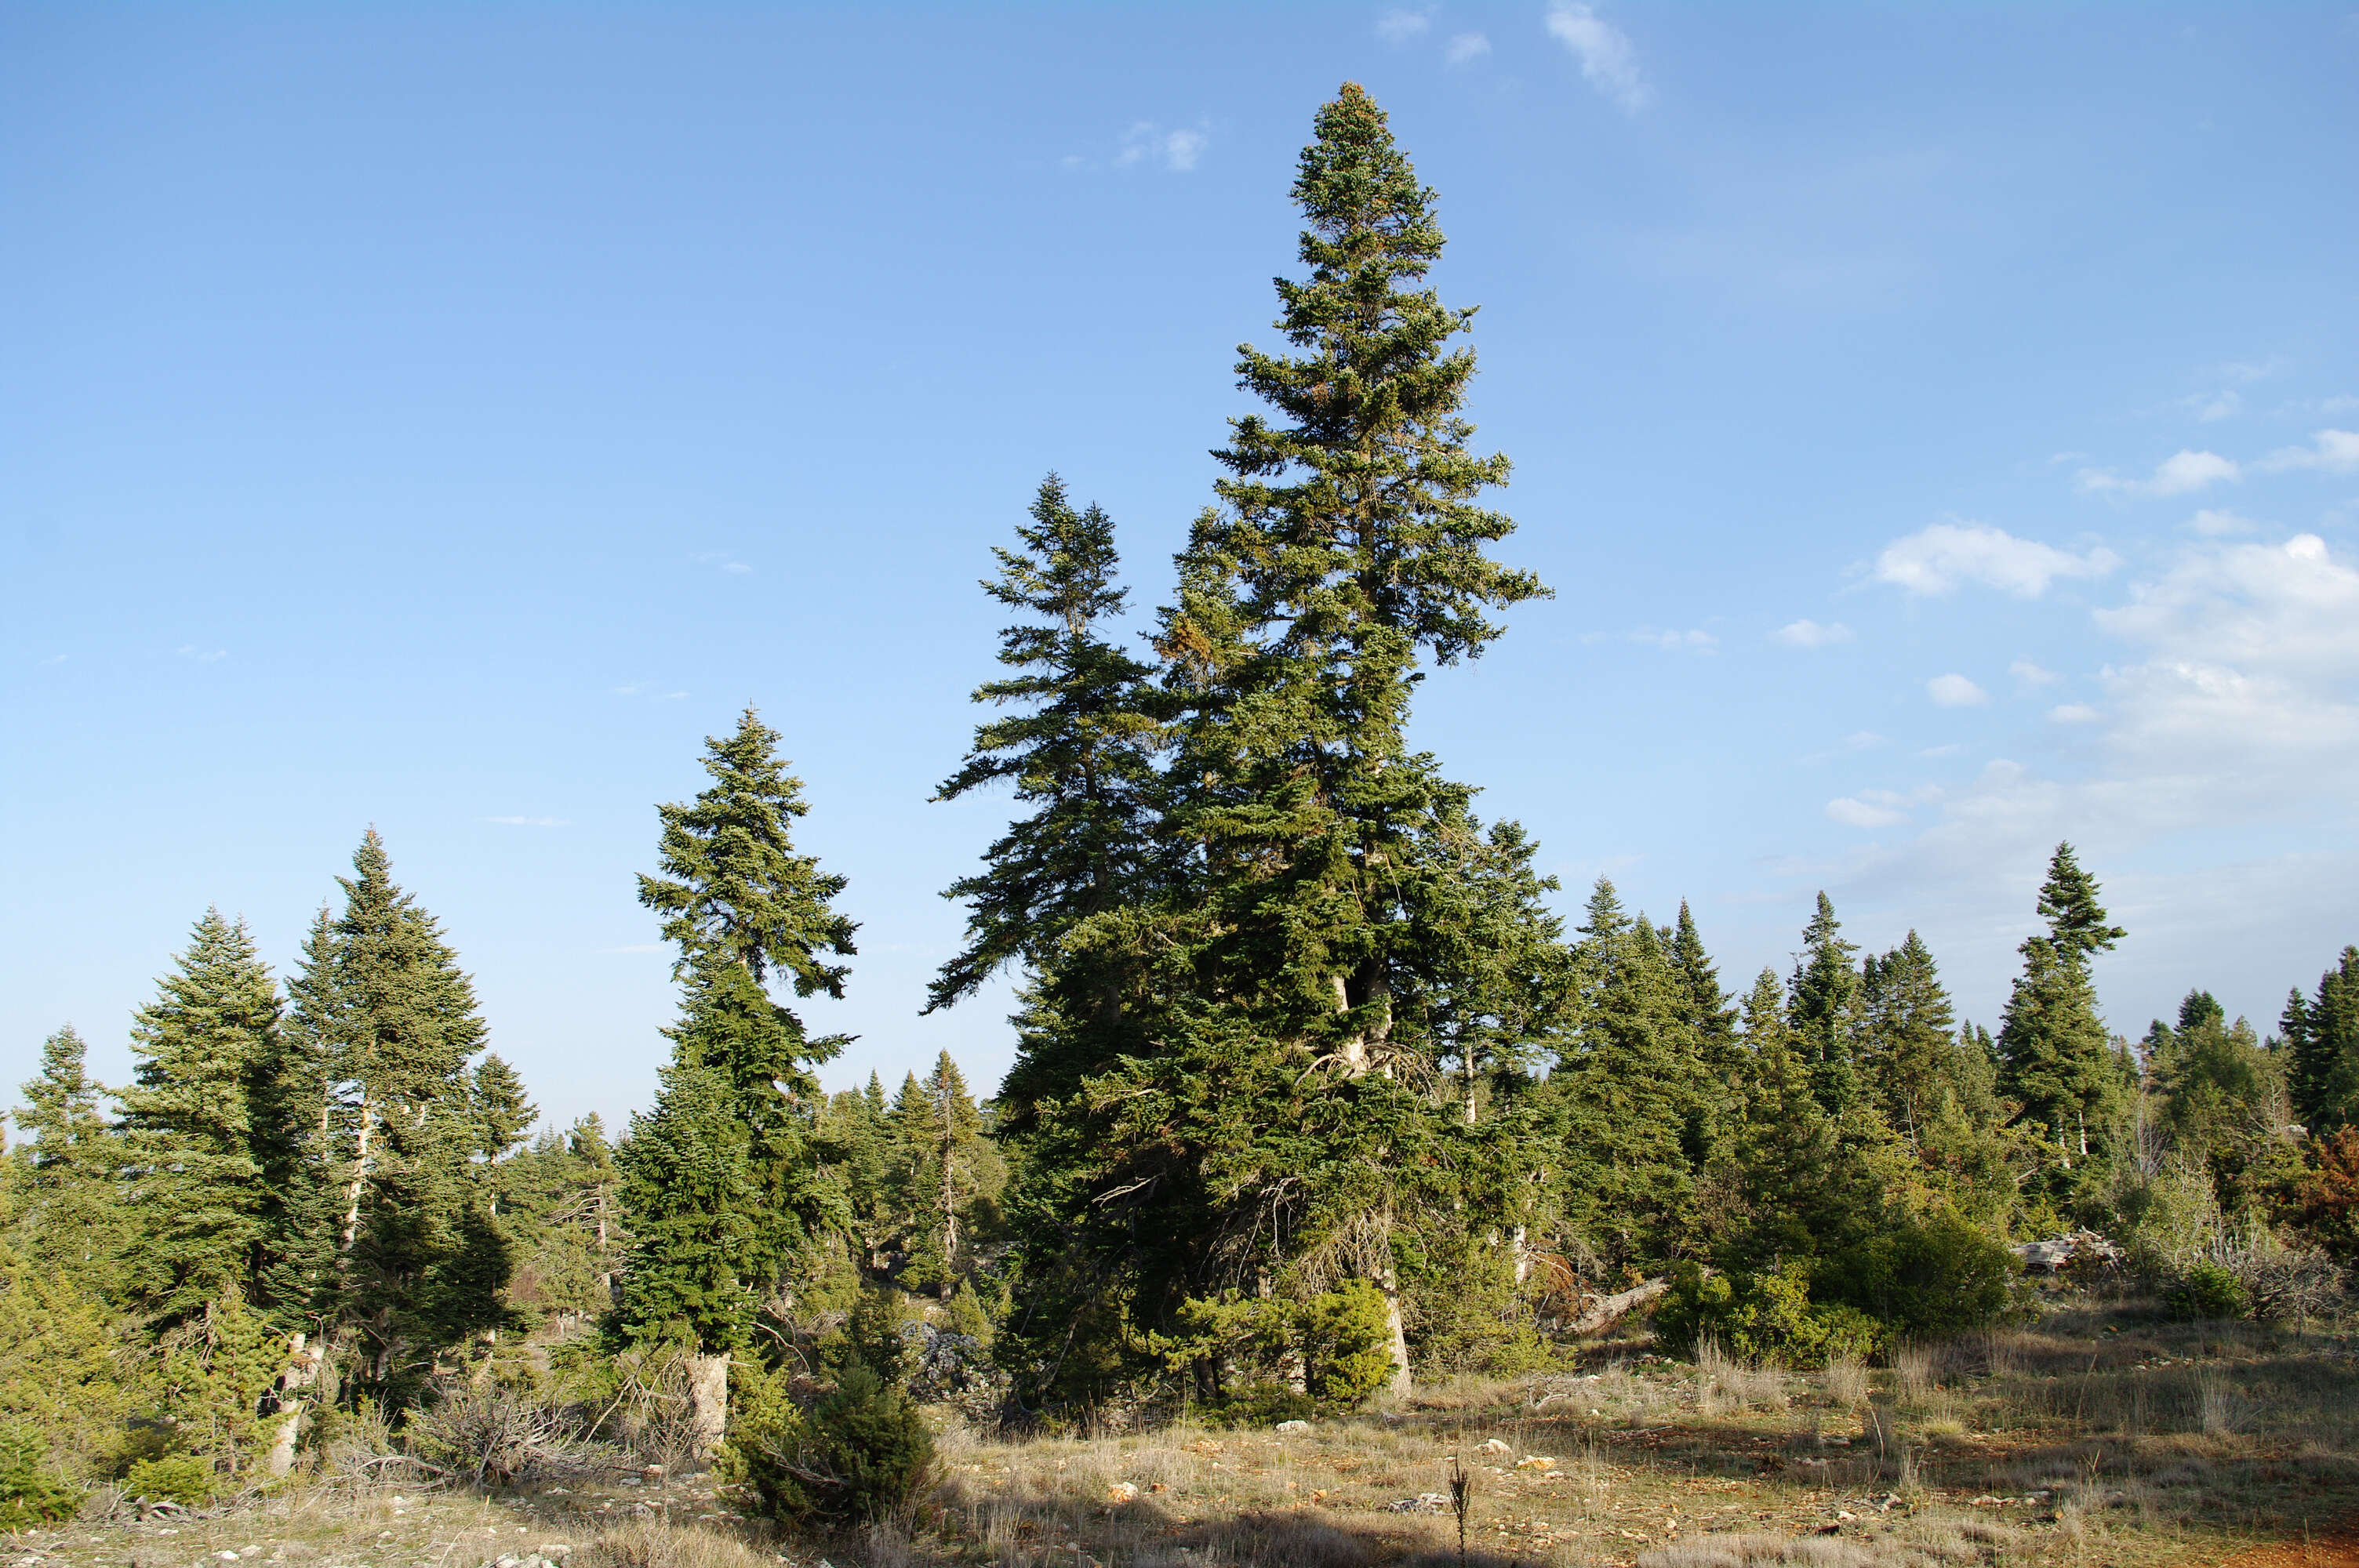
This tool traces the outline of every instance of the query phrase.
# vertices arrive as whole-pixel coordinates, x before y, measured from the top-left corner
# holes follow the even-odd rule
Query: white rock
[[[1484,1442],[1481,1446],[1480,1453],[1505,1454],[1513,1452],[1511,1445],[1496,1437]]]
[[[1311,1423],[1305,1420],[1292,1419],[1277,1423],[1275,1431],[1283,1433],[1309,1433],[1311,1429]]]

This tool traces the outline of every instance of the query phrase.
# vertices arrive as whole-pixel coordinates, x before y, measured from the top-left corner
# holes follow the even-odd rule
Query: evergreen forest
[[[133,1080],[95,1083],[73,1027],[46,1040],[0,1169],[0,1525],[63,1517],[103,1487],[196,1508],[353,1454],[405,1454],[429,1474],[513,1476],[544,1446],[610,1441],[726,1475],[782,1516],[872,1517],[907,1493],[944,1420],[1024,1433],[1197,1419],[1261,1425],[1353,1410],[1446,1378],[1551,1368],[1603,1329],[1796,1368],[1875,1357],[2017,1314],[2041,1243],[2131,1272],[2193,1316],[2267,1318],[2337,1300],[2359,1258],[2359,946],[2285,955],[2290,995],[2277,1020],[2230,1019],[2195,974],[2176,1015],[2131,1029],[2105,1018],[2092,964],[2122,943],[2096,867],[2055,845],[2002,1014],[1962,1017],[1924,941],[1864,950],[1821,893],[1788,971],[1723,976],[1693,912],[1632,909],[1603,877],[1563,915],[1534,839],[1408,737],[1429,672],[1482,657],[1548,585],[1515,564],[1506,457],[1483,449],[1467,416],[1474,311],[1435,292],[1439,208],[1368,94],[1350,84],[1318,112],[1292,191],[1302,228],[1269,347],[1241,349],[1234,374],[1256,405],[1220,438],[1217,477],[1144,639],[1131,635],[1114,520],[1048,474],[981,585],[1007,621],[967,754],[947,758],[936,797],[1009,800],[1012,818],[977,864],[942,871],[967,923],[927,1011],[1015,990],[1016,1061],[999,1085],[971,1082],[957,1062],[830,1095],[819,1075],[854,1044],[810,1030],[796,1006],[856,984],[846,877],[796,846],[810,801],[757,710],[705,745],[701,790],[659,807],[637,898],[672,954],[677,1001],[654,1101],[623,1125],[548,1126],[488,1034],[462,953],[370,830],[285,975],[266,967],[244,922],[207,909],[129,1026]]]

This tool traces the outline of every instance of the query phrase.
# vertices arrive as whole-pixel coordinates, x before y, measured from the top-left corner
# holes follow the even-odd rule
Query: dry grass
[[[635,1521],[599,1537],[587,1561],[614,1568],[777,1568],[777,1559],[732,1536],[707,1530],[652,1521]]]

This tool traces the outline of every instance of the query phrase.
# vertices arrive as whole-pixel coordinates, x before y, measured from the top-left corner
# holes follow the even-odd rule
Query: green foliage
[[[140,1459],[132,1464],[124,1477],[125,1491],[132,1498],[150,1502],[171,1502],[188,1506],[201,1506],[211,1501],[215,1492],[215,1477],[212,1465],[186,1454]]]
[[[43,1435],[18,1423],[0,1424],[0,1530],[19,1530],[70,1517],[81,1501],[81,1491],[60,1477],[51,1464]]]
[[[2252,1303],[2245,1286],[2234,1270],[2217,1261],[2201,1260],[2192,1264],[2165,1291],[2165,1303],[2176,1313],[2184,1317],[2201,1320],[2225,1320],[2244,1318],[2251,1314]]]
[[[849,1367],[856,1362],[888,1382],[898,1384],[906,1379],[914,1352],[908,1328],[917,1321],[903,1292],[889,1286],[870,1286],[862,1291],[848,1319],[842,1365]]]
[[[815,1157],[812,1107],[821,1098],[810,1067],[835,1055],[843,1041],[809,1038],[799,1017],[769,997],[765,982],[774,968],[790,979],[797,995],[842,997],[846,968],[826,960],[853,955],[855,924],[830,906],[846,883],[793,849],[789,827],[809,809],[777,751],[780,738],[748,707],[731,737],[707,739],[704,768],[715,782],[690,803],[660,806],[659,875],[639,877],[640,902],[666,916],[662,934],[679,948],[674,973],[685,981],[681,1018],[668,1033],[674,1052],[656,1112],[636,1121],[620,1195],[634,1243],[615,1323],[625,1340],[649,1345],[688,1335],[708,1354],[745,1345],[756,1304],[771,1296],[819,1230],[846,1218]]]
[[[735,1350],[748,1342],[756,1302],[748,1282],[759,1248],[756,1227],[745,1207],[750,1178],[746,1133],[728,1082],[712,1067],[676,1065],[662,1070],[654,1109],[633,1119],[632,1135],[621,1157],[620,1201],[635,1238],[622,1278],[615,1323],[623,1339],[638,1346],[690,1340],[707,1354]]]
[[[0,1246],[0,1428],[16,1446],[38,1443],[38,1450],[28,1462],[34,1470],[72,1486],[94,1477],[114,1467],[125,1421],[134,1411],[137,1376],[129,1355],[136,1342],[131,1325],[73,1278],[31,1265]]]
[[[1259,1419],[1268,1400],[1253,1390],[1265,1385],[1287,1389],[1310,1411],[1332,1412],[1354,1408],[1392,1378],[1394,1368],[1386,1303],[1375,1287],[1363,1280],[1301,1300],[1239,1295],[1190,1299],[1175,1314],[1179,1333],[1147,1336],[1148,1344],[1170,1369],[1190,1371],[1208,1390],[1208,1409],[1225,1409],[1244,1400],[1252,1419]],[[1245,1373],[1245,1385],[1234,1390],[1223,1386],[1232,1369]]]
[[[256,1471],[269,1446],[275,1420],[257,1413],[287,1359],[285,1341],[267,1321],[246,1308],[238,1294],[225,1294],[161,1338],[154,1348],[150,1377],[144,1391],[147,1418],[170,1432],[174,1453],[201,1465],[213,1486],[234,1489]]]
[[[2010,995],[1998,1041],[2002,1062],[2000,1089],[2022,1107],[2022,1117],[2050,1152],[2042,1184],[2058,1196],[2087,1193],[2118,1137],[2118,1116],[2126,1090],[2098,1011],[2088,963],[2093,954],[2110,949],[2125,933],[2108,923],[2094,880],[2079,866],[2070,844],[2057,846],[2038,903],[2049,930],[2021,944],[2024,968]]]
[[[934,1444],[923,1419],[906,1393],[855,1359],[844,1366],[834,1390],[819,1400],[810,1414],[807,1468],[815,1478],[805,1485],[811,1511],[837,1519],[887,1519],[912,1499],[932,1474]]]
[[[791,1397],[787,1376],[744,1358],[734,1360],[731,1368],[731,1408],[724,1444],[715,1459],[716,1469],[723,1479],[753,1487],[767,1514],[775,1518],[799,1518],[814,1512],[813,1497],[797,1472],[813,1436],[809,1420]]]
[[[1879,1322],[1886,1338],[1915,1338],[1946,1335],[1992,1323],[2006,1310],[2013,1260],[2002,1244],[1950,1209],[1938,1209],[1925,1217],[1892,1223],[1821,1268],[1814,1281],[1814,1292],[1823,1301],[1850,1304]]]
[[[1658,1303],[1653,1314],[1658,1335],[1668,1344],[1690,1349],[1709,1337],[1743,1359],[1800,1368],[1818,1366],[1835,1355],[1866,1356],[1885,1341],[1887,1333],[1880,1322],[1845,1303],[1812,1303],[1809,1271],[1799,1264],[1750,1275],[1703,1274],[1698,1266],[1687,1263],[1675,1273],[1672,1288]]]

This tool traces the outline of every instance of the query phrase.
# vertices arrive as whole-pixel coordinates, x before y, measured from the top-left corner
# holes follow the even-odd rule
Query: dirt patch
[[[2225,1560],[2221,1568],[2359,1568],[2359,1525],[2348,1524],[2320,1533],[2308,1541],[2284,1542],[2247,1549]]]

